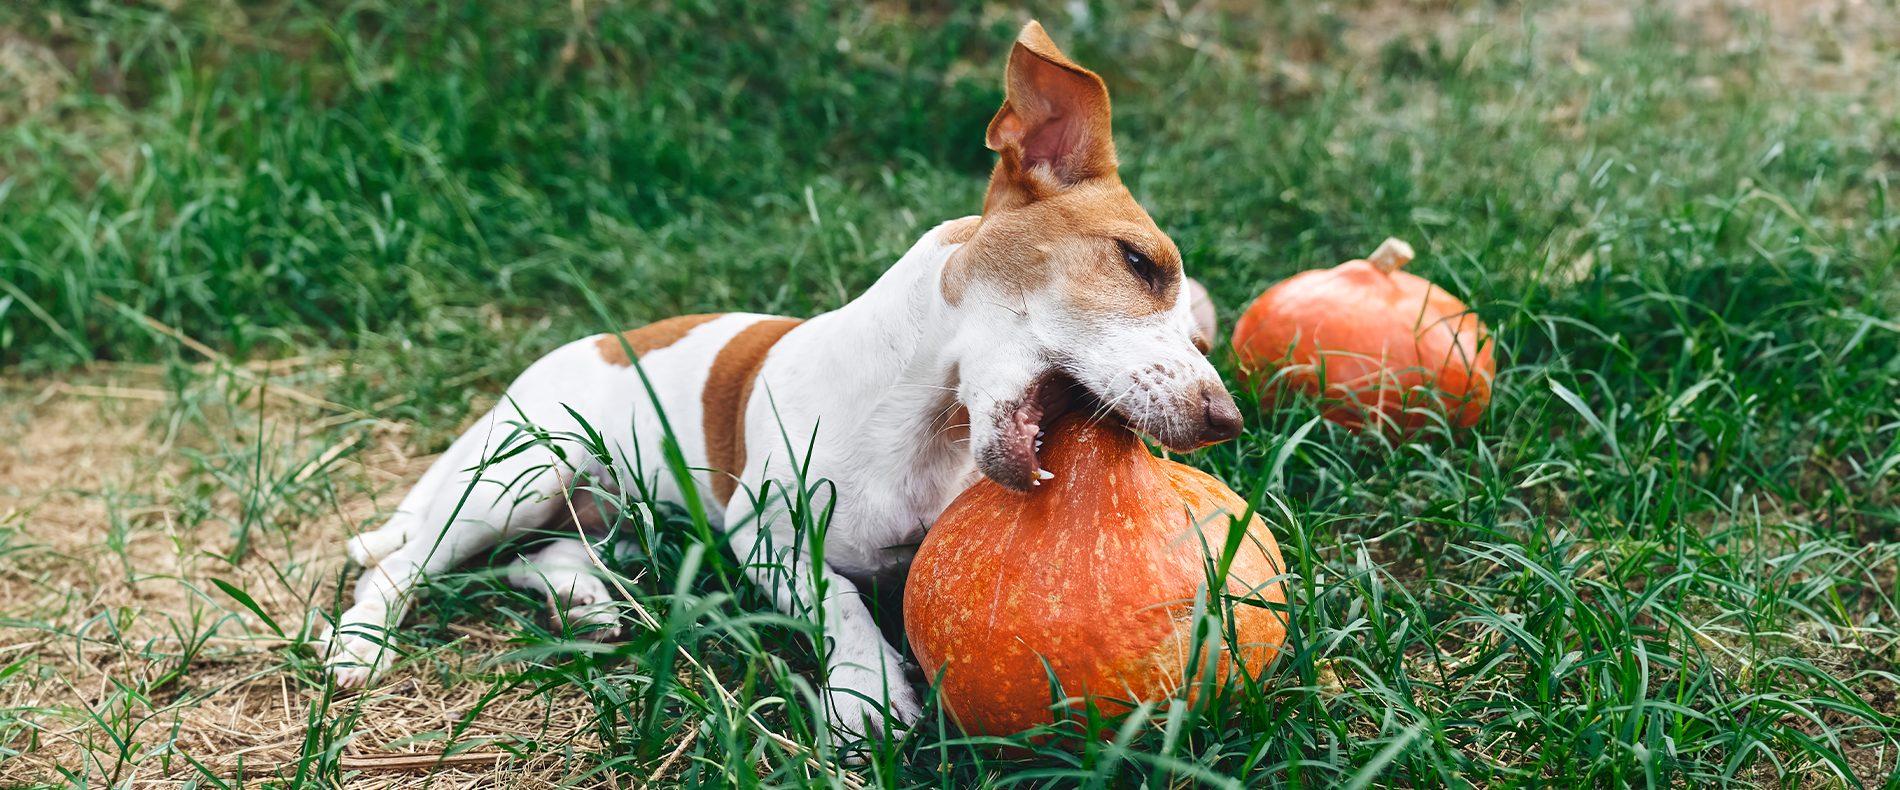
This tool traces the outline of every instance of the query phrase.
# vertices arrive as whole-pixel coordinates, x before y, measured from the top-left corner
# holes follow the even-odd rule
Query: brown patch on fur
[[[1065,284],[1063,293],[1077,309],[1093,313],[1141,316],[1172,309],[1178,299],[1182,267],[1179,251],[1115,177],[1110,176],[1075,186],[1062,193],[986,217],[974,236],[945,263],[941,286],[947,302],[959,305],[971,283],[981,280],[1007,293],[1043,290],[1053,281]],[[1165,286],[1158,290],[1131,271],[1116,242],[1120,241],[1148,256],[1165,277]]]
[[[982,221],[982,216],[972,216],[944,223],[938,237],[940,243],[947,245],[967,243],[973,238]]]
[[[774,318],[760,321],[740,331],[716,355],[702,391],[702,425],[714,492],[721,505],[729,500],[736,488],[738,475],[743,473],[746,461],[744,413],[759,371],[770,349],[787,332],[801,323],[798,319]]]
[[[725,315],[721,313],[680,316],[664,319],[617,335],[609,334],[597,338],[596,345],[602,359],[611,364],[624,367],[632,364],[626,352],[630,348],[635,357],[642,357],[651,352],[671,345],[681,339],[694,328]]]

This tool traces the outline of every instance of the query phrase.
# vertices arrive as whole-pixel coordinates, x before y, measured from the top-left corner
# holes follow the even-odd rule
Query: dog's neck
[[[957,247],[938,242],[939,232],[927,234],[865,292],[839,309],[811,321],[814,351],[826,357],[826,369],[835,371],[834,393],[841,403],[859,404],[854,430],[859,440],[848,444],[865,468],[886,470],[913,490],[912,497],[922,502],[938,497],[945,486],[960,487],[968,482],[971,467],[966,416],[956,400],[957,370],[951,351],[965,313],[947,302],[942,291],[943,267]]]

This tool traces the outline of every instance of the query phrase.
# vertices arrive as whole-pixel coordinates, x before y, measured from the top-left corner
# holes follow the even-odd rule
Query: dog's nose
[[[1210,445],[1230,440],[1242,433],[1243,418],[1232,396],[1223,387],[1216,383],[1202,385],[1203,419],[1203,431],[1200,442]]]

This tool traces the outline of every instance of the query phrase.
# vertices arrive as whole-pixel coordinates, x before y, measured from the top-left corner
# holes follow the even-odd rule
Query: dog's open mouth
[[[1008,487],[1024,490],[1052,478],[1053,474],[1042,468],[1037,457],[1045,428],[1066,413],[1086,411],[1089,415],[1102,416],[1109,412],[1096,397],[1071,377],[1059,371],[1050,371],[1035,379],[1017,406],[1010,412],[998,442],[997,455],[983,472],[993,480]]]

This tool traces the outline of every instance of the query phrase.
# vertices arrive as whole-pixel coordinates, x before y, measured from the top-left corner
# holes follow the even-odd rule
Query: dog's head
[[[1101,78],[1067,59],[1036,22],[1030,22],[1012,48],[1007,69],[1005,102],[987,129],[987,146],[999,154],[979,226],[945,264],[942,286],[946,301],[965,316],[955,343],[959,400],[970,413],[973,449],[980,471],[1000,484],[1021,490],[1036,482],[1040,468],[1035,455],[1038,431],[1062,409],[1108,410],[1170,449],[1185,451],[1235,437],[1242,417],[1205,355],[1208,344],[1192,314],[1179,251],[1120,182],[1112,137],[1109,96]]]

